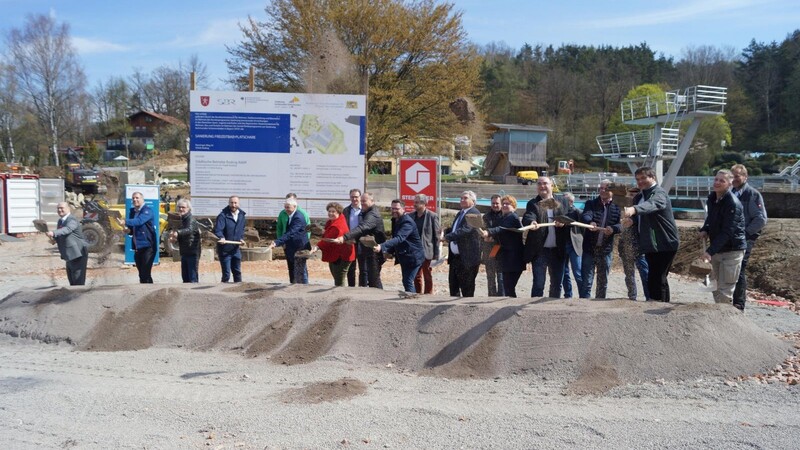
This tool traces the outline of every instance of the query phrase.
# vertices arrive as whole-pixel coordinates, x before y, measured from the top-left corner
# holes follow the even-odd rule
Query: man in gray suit
[[[67,203],[62,202],[57,205],[57,213],[60,217],[56,231],[49,231],[45,234],[56,241],[62,260],[66,260],[66,267],[67,275],[70,285],[85,285],[86,271],[88,259],[88,246],[85,240],[82,232],[80,223],[76,217],[71,214],[71,209]]]

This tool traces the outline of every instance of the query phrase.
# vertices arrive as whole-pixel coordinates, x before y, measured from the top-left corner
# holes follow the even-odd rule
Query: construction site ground
[[[385,290],[334,287],[325,262],[309,261],[310,286],[289,285],[284,260],[244,262],[244,284],[222,284],[217,261],[201,261],[199,285],[181,284],[179,263],[166,258],[154,270],[155,285],[138,285],[135,267],[124,266],[121,252],[91,256],[87,287],[68,287],[62,260],[42,235],[31,235],[0,244],[0,433],[7,448],[717,448],[794,448],[800,437],[800,363],[796,355],[800,341],[800,319],[791,300],[797,300],[797,220],[771,220],[751,259],[752,298],[744,315],[729,305],[712,304],[710,288],[688,273],[688,266],[701,250],[692,224],[682,224],[683,243],[671,278],[672,304],[628,301],[619,268],[612,271],[608,300],[486,297],[485,273],[478,274],[477,297],[464,299],[447,296],[447,264],[435,268],[436,296],[402,297],[399,267],[386,263],[383,273]],[[519,282],[518,293],[530,292],[531,274],[528,270]]]

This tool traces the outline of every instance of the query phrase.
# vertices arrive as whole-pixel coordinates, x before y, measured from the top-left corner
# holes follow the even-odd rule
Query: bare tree
[[[13,76],[13,72],[11,67],[0,63],[0,150],[6,162],[15,161],[16,157],[14,149],[14,142],[12,134],[12,129],[14,126],[17,109],[16,101],[15,97],[16,93],[16,83]]]
[[[33,111],[39,123],[46,132],[55,164],[59,166],[58,149],[60,137],[70,125],[70,114],[74,112],[75,98],[84,97],[86,78],[70,40],[68,24],[58,24],[50,17],[43,15],[28,16],[23,29],[12,29],[8,35],[8,48],[15,77],[24,100],[33,106]]]

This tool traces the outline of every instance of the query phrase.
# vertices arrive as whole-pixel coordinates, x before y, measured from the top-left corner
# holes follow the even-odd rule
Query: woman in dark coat
[[[499,250],[494,257],[496,259],[503,276],[503,283],[505,295],[509,297],[516,297],[516,285],[522,273],[527,268],[524,259],[524,250],[522,238],[522,233],[517,230],[521,227],[520,218],[516,215],[517,201],[512,195],[506,195],[501,198],[501,205],[503,216],[499,225],[482,231],[484,238],[491,236],[499,245]]]

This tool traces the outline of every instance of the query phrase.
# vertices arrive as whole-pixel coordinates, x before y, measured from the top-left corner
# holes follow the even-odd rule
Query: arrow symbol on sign
[[[419,192],[423,189],[430,185],[431,179],[431,175],[427,168],[418,162],[417,162],[406,170],[406,176],[407,186],[414,190],[415,192]]]

